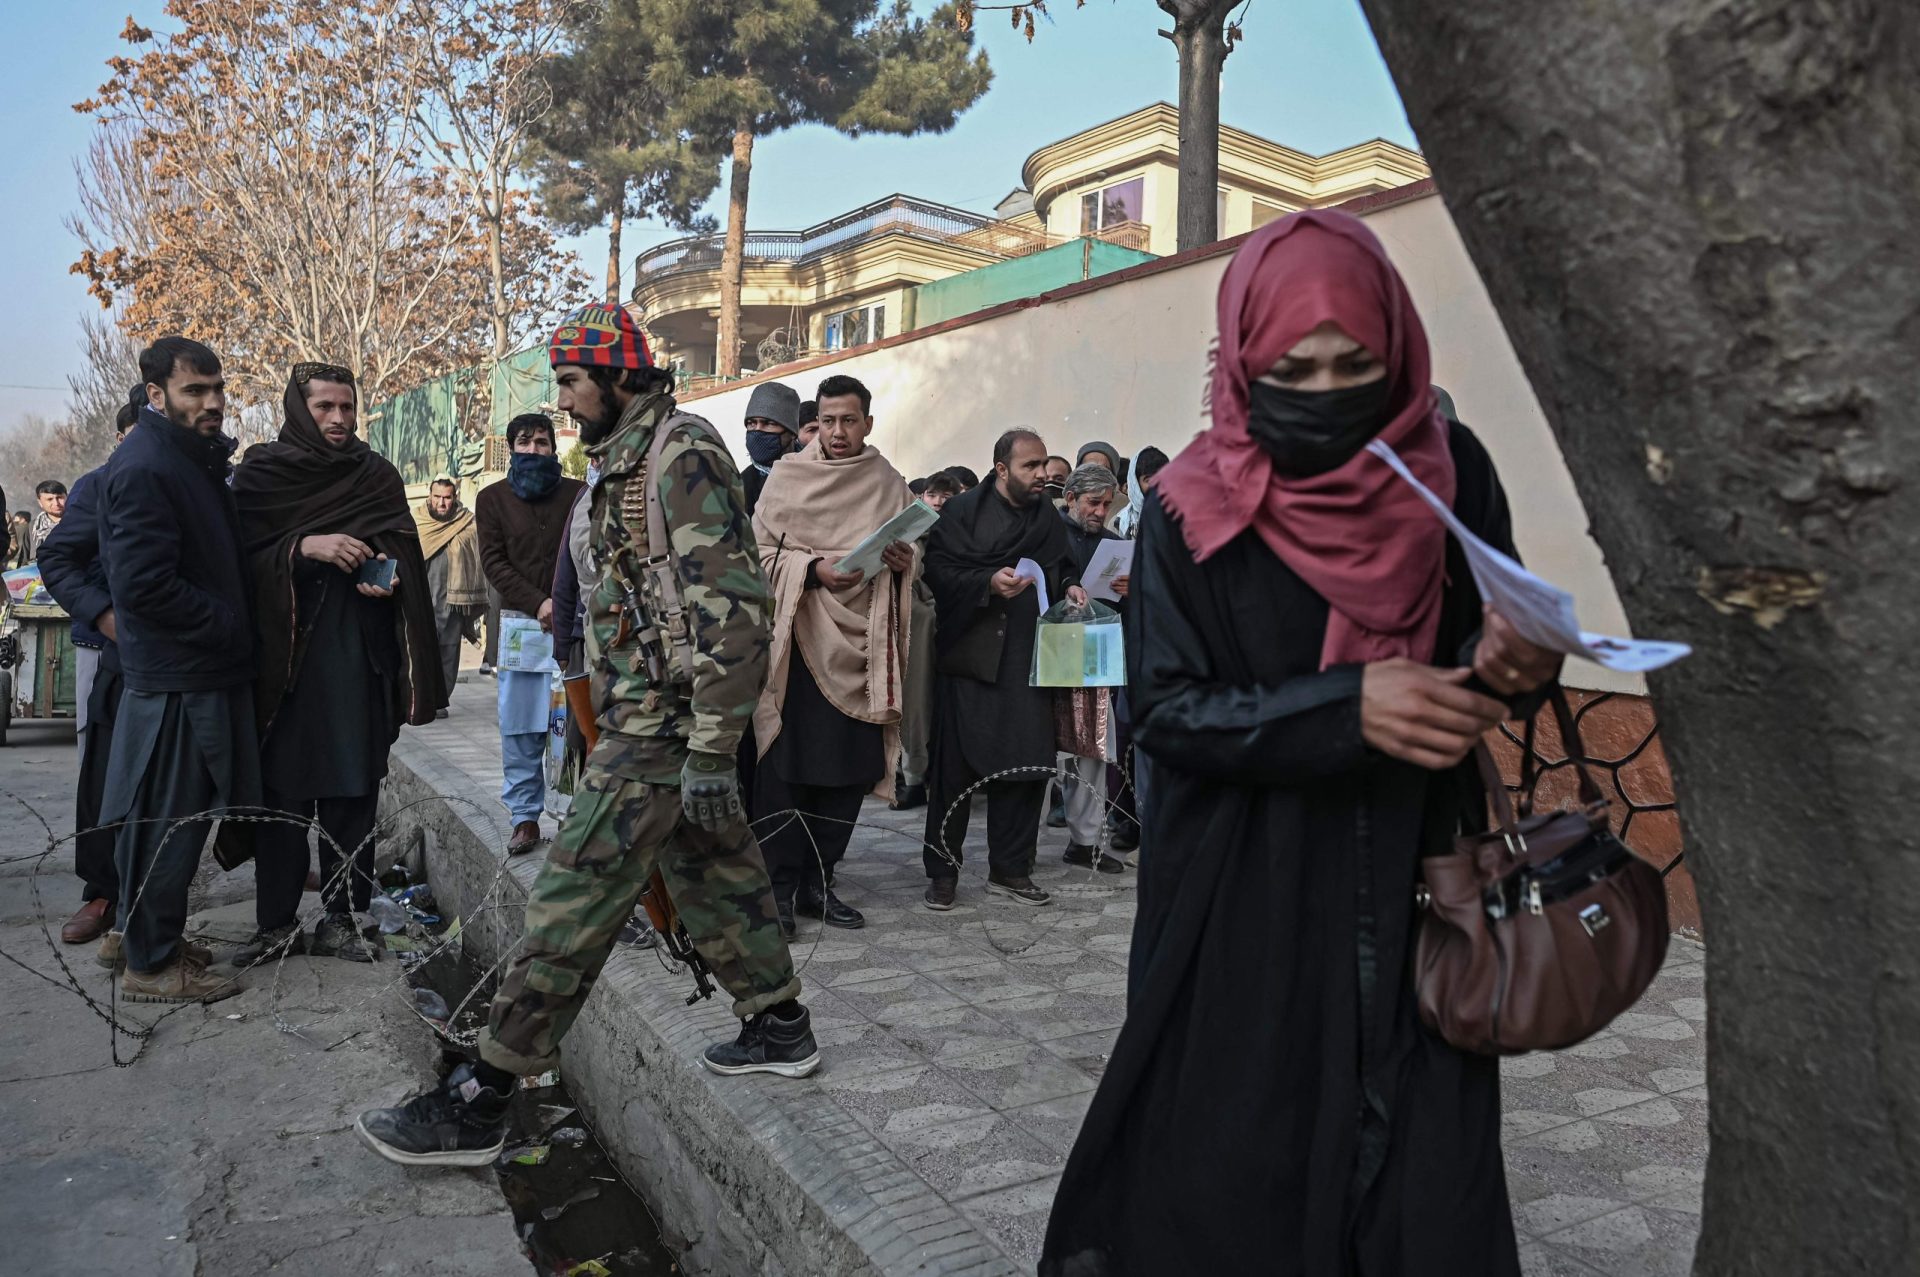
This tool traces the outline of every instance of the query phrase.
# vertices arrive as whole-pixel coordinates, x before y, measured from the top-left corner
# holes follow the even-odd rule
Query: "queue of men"
[[[279,435],[233,467],[220,358],[204,344],[169,336],[147,348],[113,459],[76,485],[74,510],[49,533],[43,557],[49,587],[93,641],[77,811],[83,906],[62,935],[98,946],[129,1001],[210,1002],[240,990],[184,932],[189,888],[210,833],[223,867],[255,860],[257,933],[233,958],[241,967],[299,952],[368,962],[376,800],[399,729],[445,715],[461,639],[492,593],[509,635],[555,630],[589,749],[570,815],[560,823],[529,901],[524,949],[496,997],[477,1060],[408,1105],[364,1114],[358,1130],[381,1155],[412,1164],[483,1164],[500,1148],[515,1078],[546,1068],[657,868],[693,943],[732,998],[742,1031],[704,1053],[715,1071],[805,1076],[820,1060],[787,944],[802,917],[851,928],[866,920],[834,893],[834,875],[867,795],[927,810],[927,907],[954,906],[973,792],[987,803],[987,893],[1027,907],[1050,903],[1031,876],[1056,740],[1052,692],[1029,685],[1040,589],[1083,605],[1081,540],[1098,536],[1119,481],[1098,463],[1068,472],[1064,516],[1050,498],[1046,444],[1029,429],[1004,434],[986,484],[959,466],[911,485],[870,442],[876,419],[870,391],[853,377],[828,377],[810,403],[777,382],[758,387],[749,408],[750,469],[740,472],[710,424],[680,410],[628,312],[600,303],[570,314],[549,343],[561,407],[579,422],[594,478],[589,486],[561,475],[550,417],[510,422],[511,470],[466,512],[450,479],[410,506],[398,473],[358,435],[358,391],[349,369],[305,362],[291,370]],[[514,854],[538,845],[550,681],[501,659],[497,708]],[[1095,864],[1106,777],[1076,763],[1074,863]],[[917,495],[940,517],[916,543],[892,541],[864,568],[844,560]],[[322,913],[309,933],[297,917],[317,832]]]

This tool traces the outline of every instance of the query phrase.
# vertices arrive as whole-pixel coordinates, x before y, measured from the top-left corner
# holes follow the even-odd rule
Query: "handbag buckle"
[[[1600,903],[1596,902],[1588,905],[1579,911],[1578,917],[1587,934],[1592,937],[1602,930],[1611,925],[1611,918]]]

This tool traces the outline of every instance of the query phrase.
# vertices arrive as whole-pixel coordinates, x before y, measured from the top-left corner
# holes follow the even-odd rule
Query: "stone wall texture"
[[[1594,775],[1611,803],[1613,830],[1632,850],[1664,872],[1672,926],[1698,938],[1701,924],[1694,884],[1682,858],[1683,844],[1672,777],[1660,739],[1658,718],[1648,697],[1621,693],[1591,692],[1569,689],[1568,694]],[[1542,808],[1577,804],[1576,777],[1552,712],[1544,709],[1537,719],[1533,753],[1541,773],[1536,801]],[[1509,788],[1519,788],[1523,734],[1519,724],[1504,724],[1489,740]]]

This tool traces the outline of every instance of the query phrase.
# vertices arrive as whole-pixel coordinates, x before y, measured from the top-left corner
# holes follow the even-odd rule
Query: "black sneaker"
[[[990,894],[999,895],[1029,906],[1045,906],[1051,904],[1051,895],[1024,876],[1011,876],[1004,878],[990,874],[985,889]]]
[[[723,1076],[763,1072],[794,1078],[804,1078],[819,1066],[820,1056],[810,1025],[810,1014],[804,1006],[799,1006],[797,1016],[783,1020],[768,1010],[743,1021],[740,1035],[732,1042],[717,1043],[704,1051],[703,1061],[708,1069]]]
[[[307,953],[306,936],[297,920],[284,926],[264,931],[256,931],[251,939],[232,955],[231,962],[237,967],[245,968],[265,960],[278,960],[287,956]]]
[[[1064,852],[1063,859],[1067,864],[1080,867],[1092,867],[1098,850],[1092,846],[1070,841]]]
[[[938,877],[930,880],[924,899],[925,907],[935,911],[948,911],[954,907],[957,887],[957,879],[952,877]]]
[[[794,912],[804,916],[821,919],[826,926],[844,929],[858,929],[864,927],[866,921],[863,914],[840,900],[828,886],[823,897],[804,890],[800,892],[793,908]]]
[[[440,1087],[417,1096],[398,1108],[368,1110],[357,1118],[354,1128],[364,1143],[386,1160],[407,1166],[489,1166],[504,1148],[508,1127],[510,1094],[484,1086],[475,1078],[472,1064],[464,1063],[455,1068]]]

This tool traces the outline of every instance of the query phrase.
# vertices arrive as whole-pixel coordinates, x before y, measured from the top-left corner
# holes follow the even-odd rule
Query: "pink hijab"
[[[1331,605],[1320,668],[1400,657],[1431,661],[1439,627],[1446,531],[1420,498],[1379,459],[1364,451],[1331,472],[1304,478],[1283,478],[1248,432],[1249,385],[1318,325],[1330,320],[1382,359],[1387,369],[1391,418],[1378,437],[1394,448],[1425,485],[1451,504],[1456,485],[1445,420],[1435,408],[1425,332],[1403,282],[1376,237],[1355,218],[1336,212],[1303,210],[1255,232],[1233,257],[1218,294],[1218,348],[1211,381],[1211,426],[1162,471],[1156,487],[1165,506],[1180,518],[1186,542],[1196,561],[1203,561],[1251,526],[1278,557]]]

